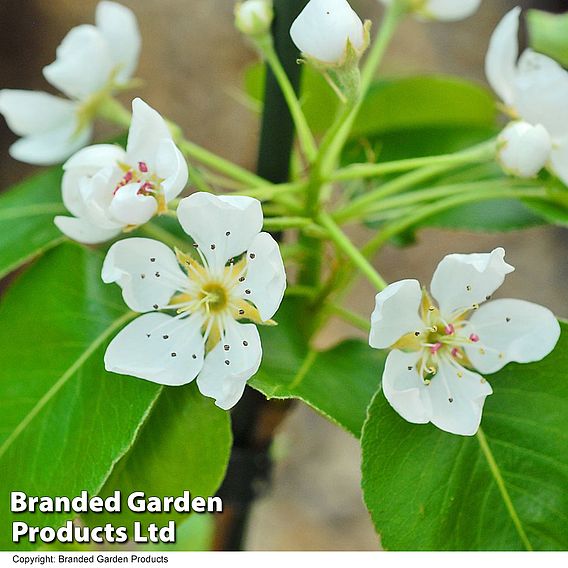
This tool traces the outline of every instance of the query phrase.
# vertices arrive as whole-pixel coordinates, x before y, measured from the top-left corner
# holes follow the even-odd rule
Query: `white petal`
[[[201,372],[196,379],[200,392],[205,396],[214,398],[216,405],[225,410],[232,408],[240,399],[244,391],[247,381],[258,371],[262,356],[262,349],[257,328],[254,324],[240,324],[231,320],[220,343],[207,355]]]
[[[515,84],[516,68],[519,50],[518,42],[519,22],[521,8],[517,7],[506,14],[496,28],[491,38],[485,62],[485,70],[488,81],[494,90],[507,105],[513,105],[515,98]]]
[[[139,194],[140,183],[132,183],[120,188],[116,193],[110,205],[109,211],[113,218],[125,225],[142,225],[149,221],[156,214],[158,207],[156,199],[151,196]]]
[[[272,4],[272,0],[245,0],[247,1],[237,3],[235,7],[235,25],[243,34],[255,36],[264,33],[269,30],[274,16]]]
[[[23,137],[11,146],[9,152],[14,159],[36,165],[51,165],[63,162],[70,156],[89,142],[92,136],[92,126],[77,131],[78,124],[74,121],[48,131]]]
[[[162,313],[148,313],[137,318],[126,326],[110,343],[104,357],[106,371],[137,377],[164,385],[177,386],[186,384],[193,381],[203,366],[204,342],[201,333],[202,320],[197,314],[181,321]]]
[[[111,180],[109,176],[112,170],[102,170],[92,177],[82,177],[79,181],[79,190],[82,201],[83,214],[81,215],[87,219],[93,224],[102,228],[110,229],[115,228],[124,228],[125,224],[114,219],[110,212],[110,206],[114,197],[114,190],[115,184]]]
[[[93,176],[102,169],[111,167],[119,161],[124,161],[124,150],[118,146],[105,144],[90,146],[79,151],[75,154],[63,165],[64,173],[62,181],[62,195],[64,204],[71,213],[76,216],[83,216],[85,213],[84,202],[80,192],[80,185],[82,178]]]
[[[370,346],[379,349],[386,348],[394,344],[403,336],[409,333],[421,330],[426,326],[419,316],[419,310],[422,298],[422,292],[419,282],[415,280],[403,280],[390,285],[376,296],[375,308],[371,316],[371,329],[369,341]]]
[[[115,237],[120,231],[120,229],[105,229],[93,224],[89,221],[85,219],[72,217],[58,216],[54,218],[54,222],[61,232],[71,239],[84,244],[97,244],[105,242]]]
[[[127,161],[130,165],[135,166],[140,162],[144,162],[150,170],[154,170],[156,166],[156,154],[161,143],[164,139],[171,140],[171,134],[164,120],[160,114],[141,99],[137,98],[132,101],[132,119],[128,135],[127,150]]]
[[[515,106],[519,114],[524,120],[533,124],[541,124],[547,129],[551,136],[565,136],[568,131],[568,82],[568,72],[553,60],[546,56],[528,49],[524,52],[519,61],[516,83],[516,97]]]
[[[346,0],[311,0],[292,24],[290,31],[291,38],[300,51],[306,55],[326,63],[339,63],[345,57],[348,40],[357,51],[363,48],[365,42],[363,25],[361,20]]]
[[[470,308],[483,302],[490,296],[503,284],[506,275],[515,270],[504,261],[505,252],[503,248],[498,248],[489,253],[467,254],[452,254],[445,257],[438,266],[434,274],[431,285],[431,291],[433,296],[438,302],[441,311],[446,319],[451,319],[452,312]]]
[[[498,138],[498,158],[505,172],[521,178],[534,178],[547,163],[551,157],[552,141],[548,132],[542,125],[538,124],[534,126],[526,122],[519,121],[510,123],[501,133]]]
[[[43,69],[43,74],[49,82],[69,97],[83,100],[102,89],[110,79],[113,66],[111,51],[104,37],[96,27],[91,25],[81,25],[72,29],[67,35],[57,49],[55,61]]]
[[[110,47],[115,69],[120,69],[115,79],[118,84],[126,83],[133,75],[137,67],[141,46],[141,37],[136,18],[132,10],[120,4],[106,0],[102,0],[96,7],[96,25]]]
[[[156,159],[156,172],[158,176],[164,180],[161,185],[165,195],[166,201],[170,201],[178,196],[184,189],[188,180],[188,168],[186,160],[175,144],[172,139],[162,139],[158,147]]]
[[[162,243],[151,239],[139,238],[128,238],[120,241],[112,245],[108,252],[103,265],[102,278],[105,283],[117,282],[122,289],[124,300],[130,309],[140,312],[150,311],[167,306],[174,293],[186,282],[187,278],[180,268],[175,255],[171,249]]]
[[[418,424],[424,424],[430,422],[431,412],[431,407],[425,384],[419,375],[416,366],[421,354],[419,352],[407,353],[394,349],[387,357],[382,379],[382,386],[386,399],[396,412],[402,416],[407,421]]]
[[[75,116],[77,107],[76,103],[44,92],[4,89],[0,91],[0,111],[3,115],[10,129],[19,136],[25,136],[43,133],[75,121]]]
[[[486,397],[493,392],[491,386],[483,377],[464,368],[453,364],[445,359],[440,362],[437,373],[432,379],[427,389],[432,410],[431,422],[439,428],[450,433],[465,436],[471,436],[476,433],[480,425],[483,407]]]
[[[560,336],[560,326],[553,313],[545,307],[525,301],[512,299],[501,299],[487,303],[470,317],[471,329],[481,338],[478,343],[466,347],[466,352],[474,367],[482,373],[494,373],[510,362],[526,363],[539,361],[548,355],[554,348]]]
[[[479,8],[481,4],[481,0],[428,0],[422,10],[427,17],[442,21],[458,21],[472,16]]]
[[[271,319],[281,304],[286,287],[286,277],[285,270],[278,244],[270,234],[264,232],[257,235],[248,249],[246,278],[239,286],[239,292],[243,298],[252,302],[257,308],[263,321]]]
[[[224,266],[228,260],[241,254],[247,250],[262,227],[263,221],[263,216],[260,202],[253,198],[242,196],[215,196],[208,193],[199,192],[191,195],[180,202],[177,211],[179,221],[185,232],[190,235],[206,258],[210,268],[218,270]]]
[[[566,137],[555,142],[552,150],[551,159],[552,168],[557,176],[562,180],[565,185],[568,185],[568,134]]]

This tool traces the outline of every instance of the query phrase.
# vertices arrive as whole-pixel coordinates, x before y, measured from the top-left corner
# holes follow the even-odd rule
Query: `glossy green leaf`
[[[232,441],[229,413],[216,407],[213,400],[200,395],[196,383],[181,387],[164,389],[130,452],[119,462],[100,494],[106,496],[119,489],[125,498],[134,491],[143,491],[148,495],[161,497],[182,495],[184,490],[190,491],[192,497],[201,496],[206,498],[214,495],[224,477],[230,454]],[[161,526],[172,520],[180,521],[184,515],[174,513],[152,514],[133,513],[124,506],[121,514],[103,515],[91,515],[86,520],[91,524],[98,525],[107,522],[128,526],[134,521],[145,523],[156,523]]]
[[[53,222],[54,216],[65,212],[61,199],[61,192],[60,185],[62,173],[60,168],[48,170],[38,175],[32,177],[0,194],[0,225],[2,229],[2,237],[0,241],[0,278],[12,271],[41,253],[61,243],[64,239],[61,233],[55,226]]]
[[[554,14],[538,10],[529,10],[527,16],[527,24],[529,32],[531,46],[535,51],[549,56],[565,67],[568,67],[568,13],[560,14]]]
[[[18,519],[36,526],[57,526],[74,515],[30,513],[12,514],[8,511],[10,491],[24,491],[30,495],[77,496],[83,489],[95,494],[99,491],[116,463],[129,450],[160,391],[157,385],[131,378],[106,373],[103,364],[105,346],[131,316],[125,309],[117,286],[104,286],[100,277],[102,259],[99,254],[73,244],[65,244],[50,252],[17,280],[2,300],[0,312],[0,510],[0,549],[29,548],[27,544],[14,545],[11,541],[11,522]]]
[[[372,86],[361,109],[352,132],[352,138],[371,135],[375,136],[380,133],[434,126],[441,127],[457,126],[474,128],[494,124],[496,119],[496,109],[494,99],[488,90],[479,85],[456,77],[444,75],[426,75],[412,77],[385,79],[378,81]],[[324,133],[333,121],[340,105],[338,99],[321,75],[310,67],[306,67],[303,77],[301,102],[311,128],[317,133]],[[262,101],[265,68],[259,64],[249,67],[245,76],[245,91],[256,101]]]
[[[328,351],[319,352],[307,350],[307,342],[299,330],[298,322],[304,317],[300,303],[288,301],[277,313],[278,326],[264,329],[262,335],[264,353],[261,368],[249,384],[269,398],[297,398],[307,403],[316,410],[359,438],[369,402],[377,388],[384,363],[384,355],[380,352],[370,349],[365,342],[358,340],[345,341]]]
[[[568,546],[568,432],[568,383],[565,379],[568,368],[568,325],[563,324],[561,339],[554,352],[541,362],[527,365],[511,364],[501,371],[488,377],[495,393],[486,400],[482,424],[482,436],[462,437],[445,433],[430,425],[413,425],[403,420],[389,405],[380,391],[375,397],[362,433],[364,498],[384,547],[395,550],[539,550],[566,550]]]

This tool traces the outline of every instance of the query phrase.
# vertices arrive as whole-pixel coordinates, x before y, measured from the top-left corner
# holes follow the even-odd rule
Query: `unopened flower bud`
[[[326,66],[340,66],[344,64],[349,55],[350,50],[360,56],[367,47],[368,39],[365,28],[361,20],[346,0],[311,0],[292,24],[290,31],[291,38],[303,55],[321,65]]]
[[[505,171],[510,174],[522,178],[528,178],[535,177],[546,164],[550,158],[552,149],[552,142],[548,132],[540,123],[535,126],[523,121],[517,121],[509,124],[498,137],[497,150],[498,159]]]
[[[253,37],[260,36],[269,32],[274,16],[272,2],[271,0],[246,0],[235,5],[235,24],[238,30],[244,34]]]

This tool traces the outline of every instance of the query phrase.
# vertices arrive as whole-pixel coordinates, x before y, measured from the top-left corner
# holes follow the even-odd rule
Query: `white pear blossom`
[[[367,33],[361,20],[346,0],[310,0],[306,6],[293,23],[290,30],[291,38],[300,51],[307,57],[325,65],[343,65],[348,55],[350,46],[357,53],[363,53],[368,43]]]
[[[38,165],[48,165],[61,162],[88,143],[92,136],[92,123],[98,106],[104,95],[123,88],[128,84],[136,69],[141,45],[140,35],[136,19],[131,10],[114,2],[103,0],[96,8],[96,25],[81,25],[72,29],[57,48],[55,61],[43,69],[44,77],[68,98],[59,97],[43,92],[6,89],[0,91],[0,111],[4,116],[9,127],[22,138],[11,146],[10,153],[14,159]]]
[[[235,26],[244,34],[250,36],[257,36],[267,33],[270,29],[274,17],[272,0],[246,0],[243,2],[238,2],[235,7]]]
[[[102,278],[106,283],[115,282],[121,286],[125,302],[132,310],[145,313],[125,327],[111,342],[105,354],[105,365],[108,371],[134,376],[160,384],[174,386],[187,384],[195,379],[202,394],[214,398],[220,408],[229,409],[241,398],[247,381],[258,371],[262,354],[259,333],[254,323],[269,325],[282,300],[286,285],[285,272],[278,245],[268,233],[262,232],[263,216],[260,202],[253,198],[240,196],[216,196],[200,192],[182,200],[178,208],[178,218],[185,232],[193,238],[197,259],[151,239],[135,238],[121,240],[111,247],[103,265]],[[167,310],[178,314],[173,316]]]
[[[552,147],[552,142],[546,129],[540,124],[535,126],[522,121],[515,121],[508,124],[498,137],[497,156],[504,170],[511,175],[522,178],[531,178],[536,176],[547,163],[550,158]]]
[[[520,8],[514,8],[504,17],[495,30],[491,39],[486,59],[486,74],[489,82],[504,103],[510,115],[534,126],[540,125],[547,131],[552,143],[550,160],[552,169],[568,185],[568,97],[568,72],[552,59],[527,48],[519,58],[518,39]]]
[[[116,145],[103,144],[90,146],[79,151],[64,164],[64,174],[62,182],[62,195],[64,204],[73,217],[61,216],[55,217],[55,223],[62,232],[73,240],[88,244],[104,242],[124,231],[146,223],[155,215],[166,211],[168,202],[177,197],[185,187],[188,177],[188,166],[183,156],[173,141],[170,131],[161,115],[140,99],[135,99],[132,104],[133,113],[126,150]]]
[[[443,21],[458,21],[469,17],[476,13],[481,4],[481,0],[413,0],[411,6],[415,14],[420,17],[425,19]],[[392,4],[393,0],[381,0],[383,4],[389,5]]]
[[[560,326],[553,314],[546,308],[526,301],[511,299],[498,299],[482,305],[503,283],[506,275],[515,269],[504,261],[505,250],[498,248],[487,254],[452,254],[445,257],[437,267],[430,286],[430,294],[415,280],[403,280],[390,285],[376,297],[376,307],[371,317],[370,345],[375,348],[391,348],[382,377],[383,391],[388,402],[407,421],[420,424],[431,422],[440,429],[459,435],[474,435],[479,427],[485,398],[493,392],[491,386],[480,374],[494,373],[510,362],[527,363],[541,360],[553,350],[560,336]]]

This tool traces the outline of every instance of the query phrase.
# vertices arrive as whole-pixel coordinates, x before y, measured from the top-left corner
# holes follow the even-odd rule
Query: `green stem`
[[[338,159],[349,136],[356,118],[390,42],[399,24],[407,12],[407,4],[405,0],[394,0],[387,8],[385,16],[368,56],[362,71],[359,95],[358,99],[351,104],[346,105],[337,122],[332,136],[325,150],[325,154],[322,160],[322,172],[326,174],[334,169]],[[323,152],[320,147],[320,154]]]
[[[539,187],[535,185],[527,185],[527,180],[508,180],[498,179],[472,183],[465,183],[422,189],[414,191],[380,201],[370,206],[365,212],[365,218],[377,213],[394,209],[401,209],[426,202],[473,192],[496,191],[503,189],[533,189]]]
[[[452,167],[483,162],[494,157],[495,153],[495,141],[492,140],[484,144],[473,148],[467,151],[450,154],[422,157],[392,161],[382,163],[354,164],[336,172],[329,177],[330,181],[344,181],[378,177],[383,175],[402,172],[428,166],[441,165],[445,165]]]
[[[480,427],[477,433],[477,438],[481,449],[487,461],[489,467],[497,485],[509,514],[523,544],[528,552],[534,550],[515,508],[508,491],[498,465],[496,462],[483,430]]]
[[[356,328],[368,333],[370,330],[370,323],[368,319],[345,308],[331,302],[329,302],[324,305],[326,310],[330,313],[339,317]]]
[[[268,231],[272,231],[276,232],[288,229],[300,229],[312,225],[313,223],[312,219],[304,217],[270,217],[264,219],[264,223],[263,228]]]
[[[402,192],[416,185],[429,180],[443,173],[461,165],[467,164],[471,159],[473,164],[479,160],[484,160],[493,155],[490,147],[495,146],[492,141],[484,145],[477,147],[459,154],[460,159],[456,161],[451,160],[446,162],[427,166],[400,176],[363,195],[336,213],[333,217],[339,222],[343,222],[351,218],[356,218],[362,214],[367,212],[370,205],[392,195]]]
[[[510,189],[508,190],[496,190],[477,192],[470,192],[462,195],[458,195],[436,203],[425,206],[415,211],[410,215],[402,219],[385,226],[377,235],[363,247],[362,252],[365,257],[369,257],[385,244],[388,240],[410,228],[419,222],[433,215],[456,207],[464,204],[506,198],[510,197],[515,198],[526,197],[547,200],[546,194],[543,190],[537,189],[530,189],[520,190]]]
[[[329,237],[335,244],[363,274],[367,277],[370,282],[380,291],[387,287],[387,283],[378,273],[365,257],[336,224],[330,216],[325,213],[321,213],[318,217],[318,221],[328,232]]]
[[[276,78],[287,104],[296,128],[298,139],[308,161],[313,162],[317,154],[317,146],[315,140],[302,109],[293,87],[285,71],[275,50],[271,36],[269,40],[258,43],[273,73]]]

